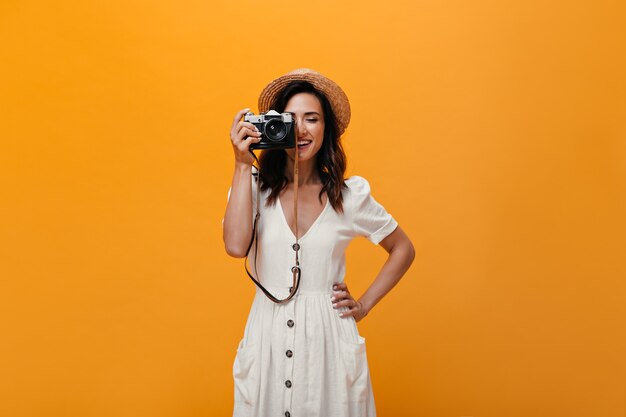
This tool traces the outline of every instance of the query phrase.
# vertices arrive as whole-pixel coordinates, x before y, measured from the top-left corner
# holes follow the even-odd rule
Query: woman
[[[234,416],[287,417],[376,416],[375,407],[365,349],[365,339],[359,335],[356,325],[399,281],[415,258],[413,245],[392,216],[372,197],[368,182],[359,175],[344,179],[346,159],[339,139],[350,119],[350,106],[346,95],[336,83],[314,71],[300,68],[273,81],[263,91],[259,99],[259,110],[293,113],[296,124],[298,161],[297,226],[293,208],[295,148],[263,151],[260,160],[260,198],[256,248],[252,246],[249,257],[256,278],[274,297],[285,299],[293,289],[294,252],[298,252],[301,271],[300,284],[295,296],[285,303],[273,302],[258,288],[233,365],[235,388]],[[235,169],[223,223],[223,236],[227,253],[234,257],[245,257],[252,237],[257,195],[257,176],[252,174],[254,158],[248,148],[261,140],[261,135],[253,124],[240,120],[249,109],[242,109],[235,117],[231,131],[231,139],[235,157]],[[344,253],[349,241],[362,235],[387,250],[389,256],[376,278],[363,295],[355,300],[344,281],[345,267]]]

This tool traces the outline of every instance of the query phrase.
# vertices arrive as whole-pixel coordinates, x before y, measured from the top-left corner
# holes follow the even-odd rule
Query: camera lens
[[[269,140],[275,141],[279,141],[285,138],[287,131],[287,127],[283,121],[276,119],[267,121],[264,131]]]

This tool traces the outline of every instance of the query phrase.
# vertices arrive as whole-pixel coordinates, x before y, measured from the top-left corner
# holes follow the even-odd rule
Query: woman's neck
[[[310,184],[318,184],[322,182],[318,174],[316,167],[316,162],[315,158],[304,161],[298,161],[298,186]],[[294,177],[294,160],[288,157],[286,162],[285,171],[285,175],[287,178],[289,183],[293,183]]]

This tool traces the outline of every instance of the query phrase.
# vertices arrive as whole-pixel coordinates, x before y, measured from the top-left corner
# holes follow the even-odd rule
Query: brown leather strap
[[[298,164],[299,158],[298,154],[297,141],[296,142],[294,156],[295,154],[294,163],[294,219],[295,227],[294,225],[296,242],[295,245],[295,265],[299,270],[299,258],[298,256],[300,247],[298,241],[299,241],[298,230],[298,212],[297,208],[298,196],[299,174],[299,168]]]
[[[247,266],[248,255],[253,242],[255,243],[255,264],[254,266],[255,274],[258,278],[258,272],[256,266],[258,254],[258,237],[256,233],[257,223],[260,216],[260,168],[257,169],[256,180],[257,184],[256,207],[256,212],[253,227],[253,232],[251,240],[247,250],[246,257],[244,264],[247,274],[252,280],[270,300],[276,303],[284,303],[290,300],[296,293],[299,287],[301,275],[301,271],[299,263],[299,251],[300,249],[298,233],[297,211],[298,173],[298,150],[296,144],[295,148],[294,171],[294,209],[295,231],[296,243],[291,247],[295,252],[295,265],[291,269],[293,277],[293,284],[290,289],[290,293],[285,299],[278,299],[273,295],[253,276],[250,273]],[[260,164],[255,154],[250,150],[256,161]]]

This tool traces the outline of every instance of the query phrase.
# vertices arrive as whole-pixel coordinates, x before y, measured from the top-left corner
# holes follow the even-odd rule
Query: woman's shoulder
[[[370,192],[370,186],[368,181],[364,177],[356,175],[352,175],[354,176],[349,177],[344,180],[350,191],[356,194],[366,194]]]

